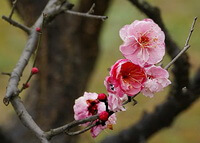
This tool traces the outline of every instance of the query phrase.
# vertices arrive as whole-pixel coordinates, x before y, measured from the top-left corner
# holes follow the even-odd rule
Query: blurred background
[[[120,44],[122,44],[118,33],[121,27],[132,22],[137,19],[140,20],[147,17],[140,12],[130,3],[124,0],[113,0],[109,9],[106,14],[109,18],[104,23],[100,42],[101,48],[100,55],[97,62],[96,67],[90,80],[87,90],[89,92],[95,92],[99,93],[107,91],[106,90],[103,84],[104,79],[108,74],[108,68],[120,58],[123,58],[118,49]],[[155,0],[147,0],[153,5],[158,6],[161,10],[163,19],[173,39],[177,42],[179,46],[183,47],[192,23],[194,17],[200,15],[200,1],[198,0]],[[199,134],[200,136],[200,102],[198,100],[187,110],[180,115],[175,121],[171,128],[164,129],[150,138],[149,143],[189,143],[187,142],[196,143],[200,142]],[[138,121],[144,112],[150,112],[167,97],[167,88],[166,90],[158,94],[153,98],[145,97],[141,95],[135,99],[139,102],[134,108],[131,104],[127,106],[127,112],[117,113],[118,119],[113,131],[108,130],[104,131],[95,139],[90,136],[89,132],[80,135],[80,142],[91,143],[98,142],[106,136],[119,132],[119,131],[128,127]],[[14,67],[25,45],[27,37],[24,32],[10,25],[1,19],[0,22],[0,72],[10,72]],[[191,47],[188,52],[189,58],[191,65],[191,77],[200,65],[200,20],[198,20],[192,37],[190,41]],[[5,124],[9,117],[14,112],[11,106],[6,107],[2,102],[3,97],[5,94],[6,87],[9,77],[0,75],[0,124]],[[0,0],[0,15],[9,15],[10,11],[10,7],[6,0]],[[31,64],[26,69],[26,71],[22,80],[27,77]],[[14,19],[20,22],[23,22],[15,13]],[[165,66],[169,60],[166,55],[164,62]]]

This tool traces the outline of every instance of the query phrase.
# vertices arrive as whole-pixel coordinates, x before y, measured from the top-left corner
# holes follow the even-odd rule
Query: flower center
[[[148,45],[150,40],[147,36],[144,35],[142,36],[138,39],[139,44],[143,47],[143,48]]]
[[[121,68],[120,74],[122,78],[122,79],[124,82],[125,83],[132,85],[132,84],[137,83],[141,84],[146,78],[146,76],[143,69],[141,67],[130,62],[126,62],[128,63],[123,64]]]
[[[97,107],[97,103],[99,103],[99,101],[97,100],[88,100],[86,101],[89,106],[88,107],[89,114],[95,115],[96,114],[98,110]]]

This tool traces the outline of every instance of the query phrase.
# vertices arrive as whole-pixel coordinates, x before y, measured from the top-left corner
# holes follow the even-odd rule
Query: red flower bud
[[[98,94],[98,97],[99,101],[106,101],[107,97],[106,94],[102,93]]]
[[[99,114],[99,119],[102,121],[107,121],[109,117],[109,113],[106,111],[104,111]]]
[[[39,27],[37,27],[36,30],[37,32],[41,32],[41,28]]]
[[[29,87],[30,86],[29,83],[25,83],[27,84],[23,84],[23,88],[25,89]]]
[[[39,71],[37,67],[33,67],[31,71],[32,74],[37,74]]]

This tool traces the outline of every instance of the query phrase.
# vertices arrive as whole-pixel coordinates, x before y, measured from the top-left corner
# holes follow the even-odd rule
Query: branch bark
[[[81,95],[85,89],[87,81],[94,67],[95,61],[97,57],[99,48],[98,43],[98,39],[102,23],[99,19],[87,19],[84,17],[78,17],[70,14],[64,15],[58,15],[55,21],[49,21],[50,23],[43,32],[42,45],[38,52],[38,57],[35,65],[40,69],[39,77],[31,85],[32,89],[28,94],[25,104],[29,104],[25,107],[27,107],[33,118],[39,126],[44,130],[48,130],[63,125],[63,124],[72,120],[72,107],[76,98]],[[42,1],[38,0],[31,1],[27,0],[20,0],[16,6],[17,11],[21,14],[28,26],[32,25],[36,19],[37,19],[42,7],[46,4],[47,0]],[[18,127],[19,124],[16,119],[7,131],[12,141],[17,141],[21,143],[33,143],[39,142],[24,128]],[[82,0],[79,7],[76,11],[83,13],[89,9],[95,1],[96,6],[94,15],[103,15],[109,4],[108,0],[97,1],[87,0]],[[60,136],[62,137],[52,139],[52,142],[75,142],[77,138],[68,138],[65,136]],[[18,76],[17,82],[21,79]],[[11,104],[13,99],[15,100],[14,96],[11,100]],[[44,14],[48,16],[48,12]],[[35,25],[33,29],[35,29]]]

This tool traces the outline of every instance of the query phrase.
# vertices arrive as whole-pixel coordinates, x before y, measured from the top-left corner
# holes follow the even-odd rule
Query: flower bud
[[[36,31],[39,32],[41,32],[41,28],[40,27],[36,27]]]
[[[32,74],[37,74],[39,71],[37,67],[33,67],[31,71]]]
[[[106,111],[104,111],[99,114],[99,119],[102,121],[107,121],[109,117],[109,113]]]
[[[99,96],[98,97],[99,101],[106,101],[107,99],[107,98],[106,94],[102,93],[101,93],[97,95]]]

